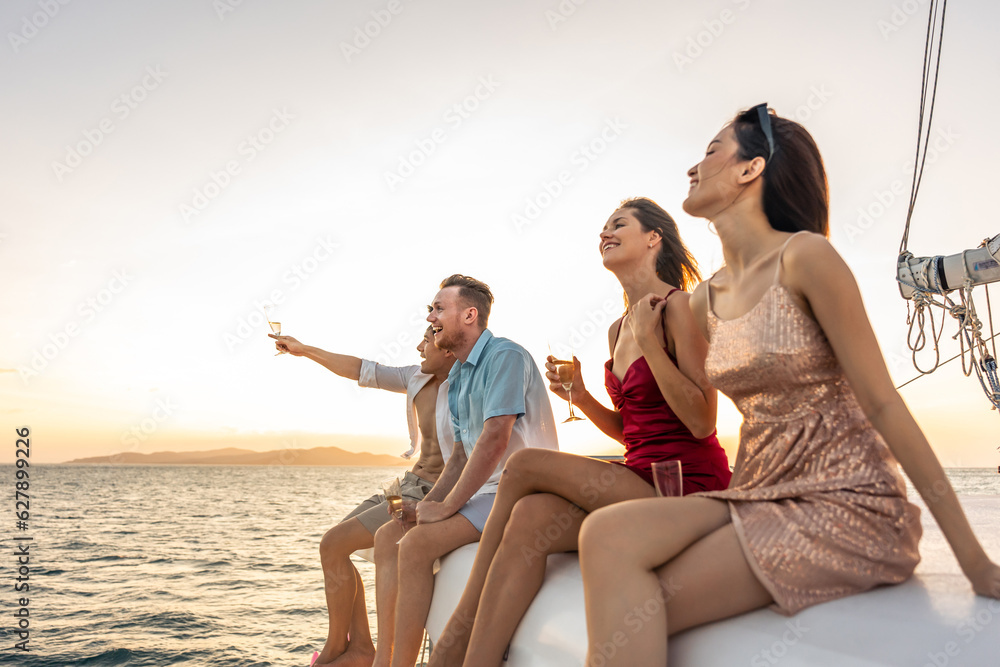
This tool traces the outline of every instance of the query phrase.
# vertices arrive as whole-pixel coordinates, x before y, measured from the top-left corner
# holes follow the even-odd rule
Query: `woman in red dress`
[[[605,408],[585,388],[574,358],[573,401],[601,431],[626,446],[624,466],[567,453],[529,448],[514,454],[508,461],[464,594],[434,651],[430,665],[500,665],[508,643],[543,581],[547,554],[576,550],[580,525],[588,512],[623,500],[655,497],[649,465],[655,460],[681,460],[685,493],[725,489],[730,479],[728,461],[715,436],[716,394],[703,372],[707,345],[694,323],[686,291],[699,277],[696,264],[680,239],[673,219],[651,200],[642,198],[625,201],[610,217],[600,235],[600,249],[605,267],[617,275],[631,308],[608,329],[611,358],[606,365],[606,385],[617,409]],[[547,366],[551,390],[565,400],[567,396],[550,357]]]

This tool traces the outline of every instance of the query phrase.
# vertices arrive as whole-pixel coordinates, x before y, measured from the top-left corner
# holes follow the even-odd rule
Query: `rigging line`
[[[941,1],[941,17],[937,37],[937,50],[930,104],[927,108],[927,132],[923,133],[923,122],[926,102],[928,78],[933,50],[934,30],[937,20],[937,2],[933,0],[930,4],[928,33],[925,46],[917,143],[917,147],[910,201],[899,253],[904,252],[907,248],[911,221],[923,175],[933,119],[942,50],[947,0]],[[921,150],[921,138],[923,138],[923,145]],[[919,161],[919,170],[916,168]]]
[[[936,0],[931,0],[929,7],[927,33],[925,39],[925,50],[922,65],[922,74],[918,116],[918,128],[914,164],[914,169],[908,208],[907,217],[900,249],[901,254],[907,247],[911,214],[914,204],[914,191],[916,187],[917,167],[920,161],[921,143],[923,135],[925,104],[926,105],[927,80],[929,72],[928,66],[933,42],[933,31]]]
[[[923,373],[894,388],[898,390],[917,380],[931,373]],[[938,366],[938,368],[943,365],[958,358],[965,353],[961,352],[942,362]],[[983,342],[988,342],[996,338],[999,334],[995,334]]]

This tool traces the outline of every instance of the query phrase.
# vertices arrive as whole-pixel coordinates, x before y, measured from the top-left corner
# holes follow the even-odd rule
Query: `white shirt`
[[[358,382],[359,386],[381,389],[406,394],[407,422],[410,438],[410,449],[400,456],[407,459],[420,449],[421,442],[414,400],[417,394],[435,376],[420,372],[419,365],[400,367],[385,366],[369,360],[362,359],[360,374]],[[440,449],[445,462],[450,457],[454,447],[454,439],[448,400],[449,383],[446,378],[439,386],[436,402],[435,420]]]

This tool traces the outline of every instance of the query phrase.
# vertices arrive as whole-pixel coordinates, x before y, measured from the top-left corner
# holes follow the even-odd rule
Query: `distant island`
[[[279,465],[314,466],[409,466],[408,462],[400,457],[363,452],[357,453],[330,446],[304,449],[286,448],[261,452],[233,447],[212,450],[176,452],[169,451],[149,453],[124,452],[110,455],[75,459],[63,464],[167,464],[190,465]]]

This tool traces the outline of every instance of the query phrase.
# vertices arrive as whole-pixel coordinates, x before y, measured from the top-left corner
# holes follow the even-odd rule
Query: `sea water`
[[[397,468],[258,466],[31,466],[30,515],[26,530],[15,530],[13,466],[0,466],[11,491],[0,566],[0,664],[55,667],[128,665],[133,666],[173,665],[247,667],[308,665],[311,653],[324,645],[327,619],[317,544],[324,532],[374,491],[382,478],[402,472]],[[949,475],[959,495],[993,495],[1000,504],[1000,476],[992,469],[950,469]],[[373,634],[377,636],[374,612],[374,567],[364,561],[356,562],[365,585]],[[19,610],[28,609],[28,651],[14,650]],[[18,545],[28,544],[27,580],[18,583]],[[16,592],[13,586],[25,584],[29,590]]]

